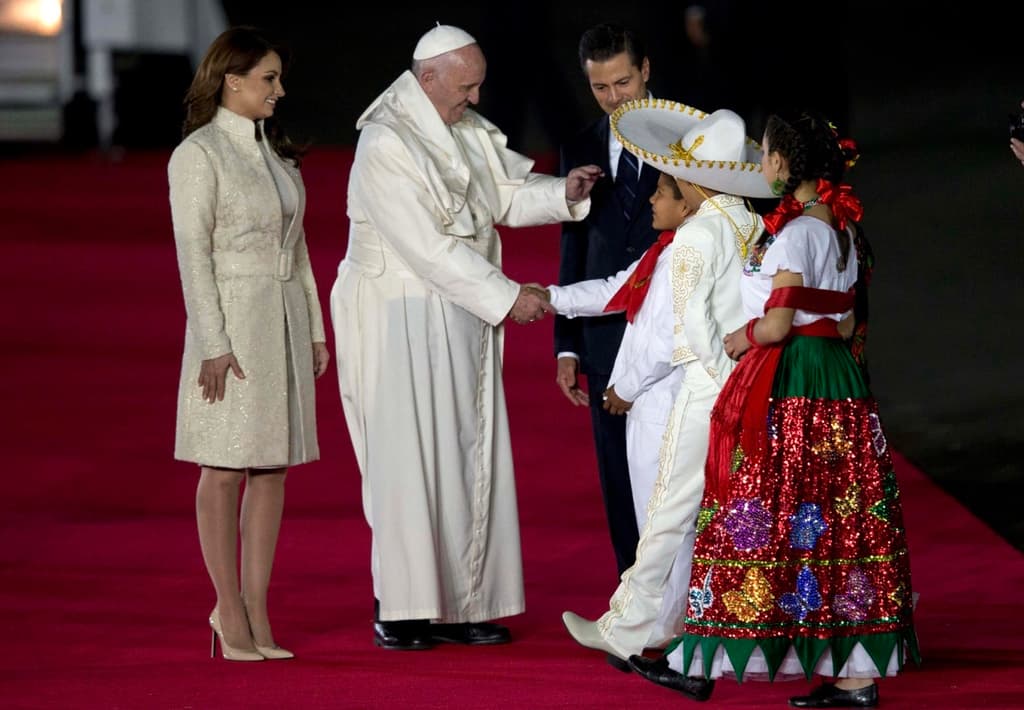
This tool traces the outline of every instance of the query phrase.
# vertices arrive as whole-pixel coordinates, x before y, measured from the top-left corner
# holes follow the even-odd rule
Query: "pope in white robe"
[[[407,70],[372,103],[356,123],[361,132],[348,185],[349,244],[331,294],[331,313],[337,341],[339,379],[345,417],[362,477],[364,514],[372,530],[372,583],[381,620],[427,619],[451,623],[476,623],[525,611],[517,507],[507,412],[501,377],[503,321],[517,309],[523,289],[501,271],[502,243],[494,225],[524,226],[582,219],[589,211],[589,189],[598,173],[557,178],[531,172],[533,161],[506,148],[506,137],[491,123],[467,107],[478,99],[479,82],[428,95],[420,77]]]

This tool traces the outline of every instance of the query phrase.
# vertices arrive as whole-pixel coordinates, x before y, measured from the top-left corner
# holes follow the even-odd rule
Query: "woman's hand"
[[[742,356],[752,345],[747,338],[745,333],[746,325],[731,333],[727,334],[724,338],[724,347],[726,355],[737,362]]]
[[[198,385],[203,388],[203,399],[211,404],[217,401],[222,401],[225,393],[227,371],[232,369],[237,379],[246,379],[233,353],[228,353],[218,357],[202,361],[198,381]]]
[[[315,342],[312,344],[313,350],[313,366],[315,378],[319,378],[326,370],[330,359],[330,355],[324,342]]]

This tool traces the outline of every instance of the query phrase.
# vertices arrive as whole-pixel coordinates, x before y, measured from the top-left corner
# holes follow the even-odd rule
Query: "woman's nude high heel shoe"
[[[254,645],[258,653],[268,660],[280,660],[291,659],[295,657],[294,653],[275,644],[272,646],[264,646],[256,644],[254,639]],[[246,613],[248,617],[248,612],[246,607]]]
[[[237,649],[230,646],[226,643],[224,637],[217,608],[214,608],[209,617],[209,624],[212,630],[211,643],[211,658],[215,658],[216,644],[218,637],[220,641],[222,655],[225,660],[254,662],[255,661],[264,661],[264,655],[256,651],[252,651]]]
[[[275,644],[274,646],[263,646],[256,644],[255,647],[258,653],[268,660],[281,660],[295,658],[294,653],[286,649],[280,647]]]

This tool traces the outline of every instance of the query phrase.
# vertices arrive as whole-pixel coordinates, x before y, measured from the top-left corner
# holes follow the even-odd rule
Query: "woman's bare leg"
[[[204,561],[217,595],[217,605],[225,640],[228,645],[240,650],[254,650],[239,587],[237,557],[239,488],[245,471],[219,469],[203,466],[201,472],[196,494],[197,527]]]
[[[241,511],[242,557],[242,593],[254,642],[261,646],[273,646],[274,642],[267,609],[267,597],[284,503],[286,468],[269,470],[250,471],[247,477]]]

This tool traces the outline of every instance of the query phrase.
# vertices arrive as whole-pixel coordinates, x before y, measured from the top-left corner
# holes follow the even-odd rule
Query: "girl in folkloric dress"
[[[839,139],[828,121],[811,113],[771,116],[763,141],[763,174],[783,201],[765,220],[766,230],[745,268],[741,289],[749,323],[725,337],[726,352],[740,360],[715,405],[684,632],[662,659],[630,658],[635,669],[650,680],[691,695],[701,676],[711,680],[727,673],[742,679],[821,675],[839,678],[789,702],[796,707],[874,707],[879,701],[874,678],[897,674],[908,657],[920,660],[913,626],[910,571],[900,500],[891,454],[862,368],[852,352],[863,339],[863,323],[854,323],[855,291],[864,288],[867,251],[857,224],[863,210],[842,178],[855,146]]]
[[[275,645],[267,611],[267,594],[282,515],[286,468],[319,458],[316,433],[314,379],[324,373],[329,360],[321,312],[302,227],[306,196],[298,169],[302,151],[289,143],[273,120],[276,103],[283,95],[281,54],[258,32],[243,26],[226,31],[211,43],[186,96],[185,138],[172,154],[168,169],[173,227],[187,316],[185,347],[179,391],[175,458],[201,466],[196,498],[197,522],[203,557],[218,598],[208,623],[220,640],[223,658],[238,661],[292,658],[292,653]],[[235,551],[241,535],[241,581]],[[244,493],[239,517],[239,489],[244,480]]]

